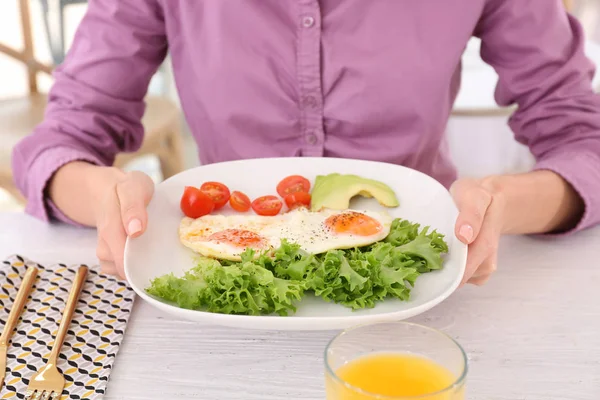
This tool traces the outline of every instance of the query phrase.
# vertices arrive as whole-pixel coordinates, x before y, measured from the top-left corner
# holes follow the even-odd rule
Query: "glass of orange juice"
[[[325,372],[327,400],[465,400],[465,385],[468,367],[467,357],[461,346],[454,340],[442,332],[417,324],[406,322],[392,322],[359,326],[344,331],[334,338],[328,345],[325,352]]]

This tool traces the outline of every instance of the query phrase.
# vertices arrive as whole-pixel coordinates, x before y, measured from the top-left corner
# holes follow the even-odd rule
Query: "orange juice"
[[[462,395],[457,393],[455,388],[443,394],[439,392],[450,387],[456,381],[457,377],[445,368],[429,359],[415,355],[400,353],[381,353],[361,357],[344,365],[337,370],[336,374],[340,379],[353,387],[374,395],[402,398],[406,397],[423,396],[423,400],[463,400]],[[347,400],[372,399],[376,397],[359,393],[347,388],[328,377],[327,387],[329,400]]]

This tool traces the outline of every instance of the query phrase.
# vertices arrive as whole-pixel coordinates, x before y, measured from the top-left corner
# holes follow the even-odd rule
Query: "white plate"
[[[375,162],[326,158],[279,158],[237,161],[207,165],[185,171],[157,185],[155,195],[148,208],[149,221],[147,231],[138,238],[127,241],[125,252],[125,272],[130,283],[139,296],[154,306],[178,318],[210,324],[244,328],[283,330],[320,330],[341,329],[360,324],[378,321],[401,320],[424,312],[446,299],[458,286],[465,270],[467,247],[453,235],[453,228],[458,212],[447,190],[431,177],[416,171],[399,166]],[[394,189],[400,202],[400,207],[386,210],[393,216],[428,225],[446,235],[449,249],[443,269],[419,276],[409,302],[392,299],[386,300],[372,309],[356,311],[307,295],[299,304],[297,312],[292,316],[251,316],[229,315],[182,309],[163,302],[147,294],[145,290],[153,278],[169,273],[179,275],[193,267],[193,252],[180,244],[177,231],[182,216],[179,205],[180,197],[186,185],[200,186],[205,181],[219,181],[226,184],[230,189],[243,191],[252,198],[267,194],[276,194],[276,184],[287,175],[300,174],[313,181],[316,176],[335,172],[355,174],[384,182]],[[352,208],[380,210],[384,209],[373,199],[358,198],[351,203]],[[227,206],[222,213],[234,213]]]

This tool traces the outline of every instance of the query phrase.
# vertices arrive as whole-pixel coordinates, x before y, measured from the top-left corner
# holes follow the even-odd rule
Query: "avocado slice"
[[[398,200],[393,190],[387,185],[379,181],[365,178],[356,175],[333,173],[326,175],[321,175],[317,176],[312,190],[311,211],[318,211],[324,208],[335,209],[340,210],[349,208],[350,200],[357,195],[370,198],[373,197],[382,205],[390,208],[399,206]]]

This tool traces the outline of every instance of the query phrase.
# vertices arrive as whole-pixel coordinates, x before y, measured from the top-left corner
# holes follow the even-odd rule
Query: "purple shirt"
[[[142,142],[143,101],[150,80],[169,50],[183,110],[200,150],[202,163],[272,156],[316,156],[367,159],[405,165],[430,175],[449,187],[456,175],[443,134],[460,84],[461,56],[471,35],[482,38],[482,58],[496,69],[500,77],[495,99],[501,106],[519,105],[509,123],[519,141],[528,145],[537,160],[536,168],[553,170],[569,180],[584,199],[587,211],[577,230],[600,222],[600,99],[590,88],[595,66],[583,54],[584,37],[580,25],[564,11],[561,0],[141,0],[92,0],[64,64],[57,69],[45,121],[14,149],[13,165],[16,182],[28,199],[27,212],[43,219],[66,219],[50,207],[43,191],[50,177],[61,165],[74,160],[85,160],[101,165],[110,165],[118,152],[136,150]]]

